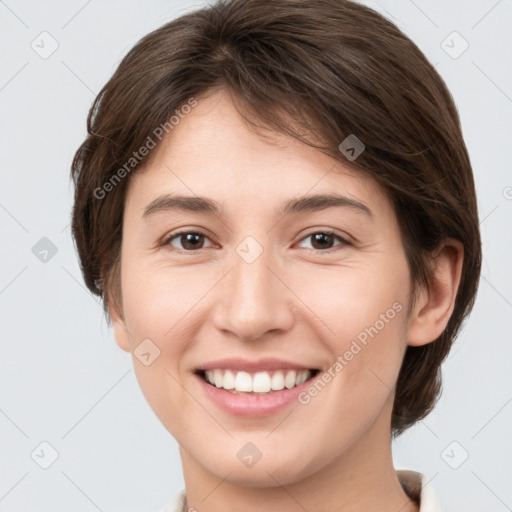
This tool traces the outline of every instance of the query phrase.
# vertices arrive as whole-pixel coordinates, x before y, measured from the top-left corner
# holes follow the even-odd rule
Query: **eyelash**
[[[313,231],[303,237],[299,242],[301,242],[310,237],[316,234],[323,234],[331,236],[338,239],[341,243],[337,246],[325,250],[317,249],[309,249],[317,253],[330,253],[335,251],[337,247],[339,248],[343,246],[353,246],[353,244],[345,238],[337,234],[332,230],[327,229],[325,230],[321,230]],[[190,250],[178,249],[170,245],[171,241],[183,235],[190,234],[196,234],[208,238],[206,234],[200,231],[192,230],[186,230],[171,234],[163,240],[161,245],[177,252],[191,254],[195,252],[199,252],[203,248],[196,250]]]

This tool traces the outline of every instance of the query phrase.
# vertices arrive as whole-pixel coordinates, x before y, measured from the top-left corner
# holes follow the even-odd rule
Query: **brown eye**
[[[207,237],[203,233],[191,231],[182,232],[176,233],[167,238],[163,245],[168,245],[175,249],[188,252],[192,252],[195,250],[204,248],[204,242]],[[181,245],[181,247],[175,247],[172,242],[176,239]]]
[[[350,243],[342,237],[336,234],[332,231],[319,231],[311,233],[302,239],[303,240],[311,239],[311,243],[312,249],[317,250],[321,252],[325,252],[338,246],[350,245]],[[341,242],[337,246],[333,244],[337,238]]]

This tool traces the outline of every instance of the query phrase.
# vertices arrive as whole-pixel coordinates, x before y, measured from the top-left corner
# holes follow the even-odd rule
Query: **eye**
[[[204,240],[208,238],[205,234],[197,231],[180,231],[182,232],[175,233],[166,238],[162,244],[163,246],[169,246],[173,249],[183,252],[194,252],[194,250],[205,248],[203,246]],[[176,239],[182,244],[182,248],[175,247],[172,242]]]
[[[182,231],[169,235],[162,243],[163,246],[169,246],[172,250],[176,250],[180,252],[192,252],[204,248],[204,241],[208,239],[207,235],[198,231]],[[336,238],[341,242],[337,246],[345,246],[353,244],[331,230],[313,232],[305,236],[301,241],[312,238],[312,249],[321,252],[327,252],[333,248],[332,245]],[[181,247],[176,247],[173,242],[176,240],[181,244]]]
[[[312,232],[305,237],[300,241],[306,240],[311,237],[312,241],[312,249],[316,251],[324,252],[328,252],[332,248],[332,244],[335,239],[338,239],[341,243],[337,245],[340,246],[353,245],[349,241],[337,234],[331,230],[324,231],[320,231]]]

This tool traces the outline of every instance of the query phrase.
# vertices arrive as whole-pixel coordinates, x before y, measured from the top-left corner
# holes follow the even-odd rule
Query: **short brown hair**
[[[121,305],[120,274],[120,252],[125,192],[129,176],[111,183],[106,200],[97,193],[110,181],[157,129],[191,98],[198,98],[219,86],[226,88],[249,115],[271,129],[294,137],[371,176],[386,190],[395,209],[414,285],[428,285],[430,255],[444,238],[458,239],[465,246],[462,274],[452,316],[440,338],[419,348],[408,345],[397,382],[391,428],[395,437],[429,413],[441,393],[440,367],[475,300],[481,265],[481,246],[474,180],[456,106],[443,80],[416,45],[392,23],[373,10],[349,0],[222,0],[180,17],[143,37],[128,53],[94,101],[87,119],[88,136],[78,149],[72,162],[72,176],[76,188],[72,220],[72,229],[86,286],[102,298],[108,322],[108,304]],[[351,133],[365,144],[365,151],[355,160],[349,162],[337,147]],[[150,160],[150,155],[134,168],[134,173],[144,168]]]

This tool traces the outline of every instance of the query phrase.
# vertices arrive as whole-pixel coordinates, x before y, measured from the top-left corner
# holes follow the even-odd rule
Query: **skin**
[[[448,239],[438,251],[436,269],[429,291],[422,290],[411,309],[412,286],[397,219],[387,196],[374,180],[289,137],[277,133],[263,139],[247,128],[227,93],[221,89],[204,98],[167,136],[144,171],[131,176],[125,206],[121,260],[122,308],[110,307],[116,343],[130,353],[145,339],[151,339],[161,353],[148,367],[133,357],[135,371],[142,390],[154,412],[180,445],[188,506],[201,511],[316,511],[418,511],[417,505],[404,494],[392,464],[390,422],[396,380],[407,345],[423,345],[439,337],[450,317],[460,276],[462,247]],[[359,333],[376,322],[397,301],[404,308],[306,405],[296,402],[277,413],[262,418],[243,418],[223,411],[207,398],[193,374],[198,364],[230,356],[247,358],[276,357],[326,370],[345,352]],[[277,217],[275,211],[289,198],[334,191],[366,204],[372,216],[346,206]],[[209,197],[221,203],[225,211],[223,217],[202,212],[161,211],[142,219],[145,207],[162,193]],[[248,235],[262,247],[263,253],[249,265],[235,250]],[[249,469],[235,455],[249,441],[263,453],[262,459]],[[183,230],[205,234],[191,246],[183,236],[162,245],[168,236]],[[332,229],[351,244],[332,238],[321,245],[310,235]]]

